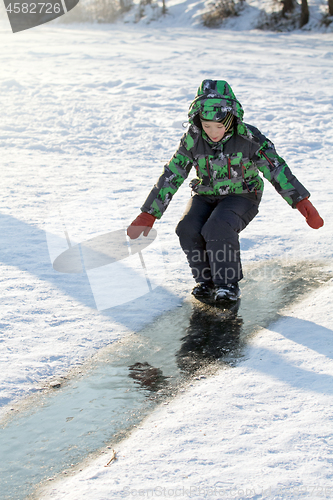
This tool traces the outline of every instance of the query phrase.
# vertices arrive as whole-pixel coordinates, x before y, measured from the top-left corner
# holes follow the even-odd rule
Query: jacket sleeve
[[[188,176],[193,164],[193,158],[186,146],[187,142],[187,134],[184,134],[181,140],[179,148],[172,158],[169,163],[165,165],[164,170],[162,174],[148,196],[145,202],[141,208],[141,212],[146,212],[153,215],[159,220],[168,206],[173,196],[177,191],[181,185]]]
[[[287,202],[292,208],[296,208],[297,203],[303,199],[308,197],[311,195],[292,173],[285,161],[278,155],[272,142],[269,140],[259,132],[259,140],[261,144],[260,148],[256,150],[254,160],[258,168],[263,174],[266,179],[273,185],[276,190]]]

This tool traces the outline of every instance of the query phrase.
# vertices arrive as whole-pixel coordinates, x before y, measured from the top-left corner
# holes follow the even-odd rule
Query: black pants
[[[179,237],[181,246],[187,257],[194,278],[197,283],[213,282],[218,285],[238,282],[243,277],[240,256],[239,239],[238,235],[258,213],[259,200],[252,199],[235,195],[229,195],[222,198],[194,195],[189,201],[184,214],[177,226],[176,233]]]

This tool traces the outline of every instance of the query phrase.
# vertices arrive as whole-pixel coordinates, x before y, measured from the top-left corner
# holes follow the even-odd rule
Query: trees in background
[[[295,8],[298,4],[297,4],[296,0],[281,0],[281,2],[283,6],[281,13],[282,17],[286,18],[288,15],[294,12]],[[309,14],[308,1],[306,0],[301,0],[300,26],[301,27],[308,23],[309,19]]]
[[[308,23],[310,18],[308,3],[308,0],[301,0],[301,8],[300,23],[300,27],[302,27]],[[288,13],[290,13],[294,11],[296,5],[296,0],[280,0],[283,5],[282,14],[284,17]],[[325,18],[333,16],[333,0],[328,0],[328,15],[324,16]]]
[[[308,23],[309,21],[309,14],[308,1],[306,0],[302,0],[301,5],[301,12],[300,23],[300,27],[302,27]]]
[[[311,18],[309,9],[308,0],[273,0],[272,12],[270,14],[265,11],[262,12],[258,22],[257,28],[262,29],[268,29],[276,31],[289,31],[307,26]],[[320,21],[320,25],[328,27],[333,22],[333,0],[327,0],[327,12],[322,14]]]
[[[333,16],[333,0],[328,0],[328,10],[329,16]]]
[[[296,3],[295,0],[281,0],[281,2],[283,6],[282,12],[282,16],[286,16],[286,14],[293,12],[295,8]]]
[[[234,0],[212,0],[207,6],[206,11],[202,15],[202,19],[204,26],[212,28],[219,27],[225,19],[238,16],[244,7],[245,0],[240,0],[235,2]]]
[[[166,0],[141,0],[134,2],[136,0],[83,0],[66,15],[61,18],[61,22],[86,21],[104,23],[111,23],[117,21],[125,13],[132,9],[133,16],[130,16],[135,23],[146,16],[148,22],[155,20],[167,13]],[[268,13],[263,9],[257,23],[257,29],[267,29],[275,31],[290,31],[307,25],[310,19],[308,0],[272,0],[272,12]],[[239,16],[247,5],[246,0],[207,0],[205,11],[202,15],[202,22],[205,26],[213,28],[223,25],[225,19]],[[323,13],[320,22],[324,27],[333,24],[333,0],[323,0],[327,6],[327,12]]]
[[[90,1],[89,10],[92,16],[93,20],[101,23],[105,22],[113,22],[117,20],[121,14],[126,12],[131,9],[132,5],[132,0],[95,0],[91,2]]]

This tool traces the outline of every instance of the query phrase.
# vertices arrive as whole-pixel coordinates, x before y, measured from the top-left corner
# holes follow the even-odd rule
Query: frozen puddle
[[[290,265],[273,262],[252,266],[247,271],[247,279],[242,282],[243,297],[237,314],[206,305],[191,298],[180,307],[163,315],[142,331],[104,349],[78,373],[64,381],[51,391],[32,399],[33,403],[22,406],[22,411],[3,422],[0,438],[0,457],[2,468],[0,483],[1,499],[23,499],[32,494],[38,484],[76,466],[85,458],[108,445],[112,446],[145,417],[164,398],[170,397],[193,376],[207,376],[222,365],[231,365],[246,354],[246,340],[259,328],[267,325],[277,319],[279,311],[308,291],[312,290],[331,278],[331,273],[323,271],[322,265],[309,262]]]

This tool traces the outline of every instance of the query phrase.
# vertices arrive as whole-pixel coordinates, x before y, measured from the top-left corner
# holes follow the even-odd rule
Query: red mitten
[[[156,219],[156,217],[152,215],[145,212],[142,212],[130,225],[127,230],[127,235],[132,239],[136,239],[143,233],[144,237],[148,235]]]
[[[296,207],[300,212],[306,219],[307,224],[312,228],[314,229],[318,229],[324,225],[324,221],[323,220],[320,216],[318,212],[312,204],[306,197],[305,199],[304,199],[297,203]]]

